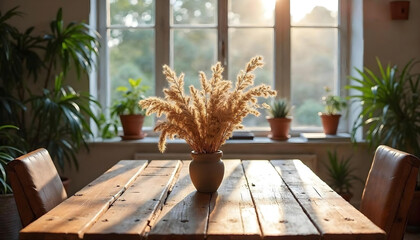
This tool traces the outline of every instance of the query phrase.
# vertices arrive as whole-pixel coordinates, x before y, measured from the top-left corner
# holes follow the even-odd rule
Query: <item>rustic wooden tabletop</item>
[[[385,233],[334,191],[299,160],[225,160],[225,177],[218,191],[212,194],[198,193],[190,181],[188,171],[189,161],[159,160],[150,161],[140,160],[122,160],[90,184],[39,219],[22,230],[20,235],[20,239],[146,239],[267,239],[271,238],[282,239],[385,239]]]

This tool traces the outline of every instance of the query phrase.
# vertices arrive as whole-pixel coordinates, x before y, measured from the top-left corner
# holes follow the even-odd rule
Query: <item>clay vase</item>
[[[327,114],[319,113],[319,115],[321,118],[322,126],[323,124],[324,133],[328,135],[336,135],[339,122],[341,115],[339,114]]]
[[[145,136],[142,132],[142,128],[144,120],[144,116],[136,114],[132,115],[120,115],[121,124],[122,124],[124,136],[121,136],[123,140],[128,140],[141,139],[145,137]]]
[[[289,135],[290,124],[292,120],[291,118],[267,118],[267,122],[268,121],[270,125],[271,131],[268,137],[274,140],[286,140],[291,137]]]
[[[193,151],[191,154],[192,160],[189,166],[189,172],[190,178],[193,184],[198,192],[209,193],[216,192],[220,185],[223,179],[224,173],[224,164],[221,158],[223,154],[223,152],[219,150],[219,151],[212,153],[197,153]]]

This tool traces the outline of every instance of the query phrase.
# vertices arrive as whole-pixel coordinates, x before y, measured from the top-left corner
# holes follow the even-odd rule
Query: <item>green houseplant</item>
[[[119,99],[114,104],[111,109],[111,116],[119,115],[123,129],[124,135],[120,137],[124,140],[141,139],[145,137],[145,133],[142,132],[142,128],[145,116],[145,112],[138,103],[141,100],[145,98],[144,94],[148,89],[150,87],[141,85],[142,79],[140,78],[136,79],[128,78],[129,87],[123,86],[118,87],[116,91],[121,94]]]
[[[268,137],[275,140],[286,140],[290,137],[289,133],[290,125],[292,119],[289,115],[291,110],[291,107],[287,99],[273,99],[269,104],[268,114],[267,121],[269,122],[271,130]]]
[[[97,52],[99,46],[98,37],[85,23],[71,23],[65,26],[62,16],[62,9],[58,10],[56,17],[50,24],[50,33],[43,36],[33,36],[33,27],[21,33],[7,21],[22,14],[14,8],[0,15],[0,32],[5,33],[1,37],[0,47],[2,50],[0,56],[0,124],[12,124],[19,127],[18,135],[25,141],[21,148],[26,152],[42,147],[46,148],[62,171],[65,165],[78,167],[76,152],[84,145],[87,149],[86,139],[92,135],[89,119],[97,120],[90,106],[98,104],[89,94],[77,91],[64,83],[71,67],[76,69],[77,75],[80,79],[82,73],[87,73],[94,64],[93,57]],[[41,90],[33,87],[40,79],[42,73],[43,81]]]
[[[5,170],[7,163],[11,161],[19,155],[23,154],[23,152],[14,146],[19,146],[19,140],[13,132],[18,130],[17,126],[9,125],[0,125],[0,224],[0,230],[2,238],[6,239],[17,240],[19,231],[21,228],[21,224],[19,216],[13,194],[10,186],[7,181],[6,170]]]
[[[351,191],[354,181],[359,181],[363,183],[363,181],[354,174],[355,169],[351,167],[350,163],[351,157],[339,159],[336,151],[332,152],[328,150],[328,164],[325,164],[329,175],[331,187],[346,200],[349,202],[353,195]]]
[[[371,147],[375,148],[381,144],[387,145],[400,150],[408,152],[420,157],[420,145],[417,143],[420,138],[420,98],[419,94],[420,78],[420,73],[412,73],[412,70],[418,62],[410,61],[401,69],[396,66],[391,67],[390,63],[384,67],[378,58],[377,61],[379,73],[377,76],[371,69],[364,68],[364,71],[356,69],[360,76],[350,78],[359,84],[347,86],[347,88],[355,90],[359,93],[349,96],[355,100],[359,100],[361,105],[361,109],[353,126],[352,136],[354,141],[356,131],[362,127],[365,131],[365,138]]]
[[[420,98],[419,94],[420,84],[420,74],[413,70],[418,65],[418,61],[411,60],[401,68],[395,65],[391,67],[391,64],[383,65],[377,57],[378,74],[366,67],[362,70],[356,69],[359,75],[358,77],[349,77],[358,84],[346,87],[357,92],[349,97],[360,102],[361,108],[356,120],[353,125],[352,136],[352,140],[356,141],[355,137],[357,129],[363,129],[365,138],[371,148],[375,148],[382,144],[387,145],[400,150],[408,152],[420,157]],[[408,220],[409,225],[420,226],[420,217],[418,214],[420,207],[420,200],[419,181],[418,181],[410,209],[410,214]]]
[[[339,122],[341,115],[340,113],[342,109],[344,109],[347,105],[346,101],[342,98],[338,96],[331,94],[331,89],[327,87],[325,87],[325,89],[326,95],[322,97],[323,104],[325,105],[325,110],[324,112],[320,112],[318,113],[321,119],[324,131],[325,134],[334,135],[337,133],[337,130]]]

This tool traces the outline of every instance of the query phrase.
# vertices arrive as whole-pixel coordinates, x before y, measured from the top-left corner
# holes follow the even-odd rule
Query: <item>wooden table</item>
[[[249,160],[245,161],[235,160],[225,160],[225,178],[217,193],[211,194],[197,193],[191,182],[188,173],[189,161],[159,160],[149,162],[141,160],[123,160],[114,166],[101,176],[74,195],[30,225],[23,229],[20,234],[20,239],[102,239],[123,240],[136,239],[311,239],[385,239],[385,233],[335,192],[299,160]]]

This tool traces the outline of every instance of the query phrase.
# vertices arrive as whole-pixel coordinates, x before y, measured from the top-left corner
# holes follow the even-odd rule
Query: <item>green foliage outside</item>
[[[118,98],[114,90],[119,86],[124,85],[128,78],[142,78],[144,85],[151,86],[144,96],[160,94],[161,89],[156,90],[155,78],[160,76],[154,76],[155,68],[162,68],[154,65],[155,57],[155,32],[153,28],[155,21],[154,9],[156,0],[122,1],[111,0],[110,5],[110,11],[111,25],[134,26],[146,26],[150,28],[136,29],[110,29],[111,38],[108,44],[110,48],[110,65],[112,104]],[[291,103],[295,108],[293,125],[298,126],[321,126],[318,115],[319,110],[314,111],[314,116],[309,116],[314,109],[322,108],[321,98],[324,93],[320,86],[330,86],[337,81],[337,29],[302,29],[292,28],[292,55],[291,68],[292,74]],[[177,74],[185,73],[185,91],[191,85],[199,86],[198,70],[210,74],[210,66],[217,62],[217,0],[177,0],[171,2],[172,10],[171,26],[177,27],[183,24],[183,28],[171,28],[171,49],[170,63]],[[267,16],[266,10],[259,1],[249,0],[229,1],[228,33],[229,47],[227,79],[235,80],[239,69],[243,68],[248,59],[256,55],[263,55],[266,64],[263,69],[256,71],[256,83],[263,83],[274,86],[274,31],[269,28],[255,28],[247,29],[236,27],[251,24],[257,24],[261,26],[274,26],[274,15]],[[324,7],[316,7],[295,25],[307,25],[315,22],[330,26],[337,21],[337,17]],[[243,120],[247,126],[269,126],[265,120],[266,112],[261,110],[261,117],[249,116]],[[153,126],[153,120],[149,116],[145,121],[145,126]],[[192,27],[207,25],[202,29]],[[312,101],[312,108],[307,107]]]
[[[310,99],[309,99],[305,101],[304,101],[302,105],[297,108],[294,112],[294,120],[292,121],[297,121],[299,125],[308,126],[320,126],[321,122],[320,118],[318,115],[319,112],[323,111],[324,108],[321,104]]]

